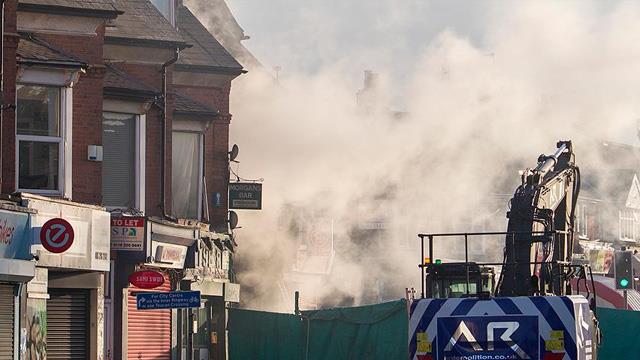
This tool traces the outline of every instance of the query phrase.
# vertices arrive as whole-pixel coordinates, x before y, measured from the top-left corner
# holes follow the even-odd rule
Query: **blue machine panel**
[[[538,320],[537,316],[510,315],[508,316],[443,317],[437,319],[437,359],[537,359],[539,351],[539,341]]]

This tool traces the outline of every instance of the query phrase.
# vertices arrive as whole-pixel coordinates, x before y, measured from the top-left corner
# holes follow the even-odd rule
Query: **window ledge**
[[[55,198],[64,199],[61,191],[57,190],[47,190],[27,189],[17,189],[16,191],[19,193],[26,193],[43,196]]]

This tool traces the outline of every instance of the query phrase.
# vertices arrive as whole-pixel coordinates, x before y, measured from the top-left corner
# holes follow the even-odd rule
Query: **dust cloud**
[[[236,230],[243,306],[292,312],[293,290],[301,290],[303,308],[370,303],[403,297],[405,287],[420,287],[418,232],[486,230],[505,231],[507,200],[519,182],[518,169],[534,166],[539,153],[552,153],[557,140],[573,139],[578,165],[589,163],[597,167],[592,145],[603,139],[634,143],[640,111],[636,85],[640,83],[640,4],[623,1],[604,10],[593,2],[512,2],[490,3],[482,40],[475,42],[451,29],[443,29],[438,35],[415,46],[425,50],[412,59],[416,66],[400,88],[394,78],[399,70],[391,62],[371,60],[379,77],[376,89],[365,91],[366,101],[356,101],[356,92],[362,89],[362,79],[352,80],[366,68],[354,68],[352,51],[312,72],[288,72],[285,67],[276,82],[269,70],[252,69],[232,83],[232,141],[240,145],[239,164],[231,167],[244,178],[264,178],[263,211],[239,211],[241,229]],[[500,239],[479,243],[472,251],[473,257],[496,258],[503,252]],[[453,241],[438,247],[442,258],[460,258],[462,247]],[[331,41],[323,33],[332,34],[332,28],[305,35],[331,51]],[[306,14],[307,28],[323,29],[322,16]],[[376,57],[375,53],[362,49],[366,56]],[[402,102],[402,111],[393,108]]]

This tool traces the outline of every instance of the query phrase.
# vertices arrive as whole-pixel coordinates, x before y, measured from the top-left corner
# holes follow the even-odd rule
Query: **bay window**
[[[66,124],[66,120],[70,121],[70,88],[40,85],[17,84],[16,131],[16,143],[17,187],[19,191],[25,191],[50,195],[63,195],[65,186],[65,142],[71,140],[70,124]]]
[[[202,134],[198,132],[173,131],[172,140],[172,205],[173,215],[178,218],[195,219],[200,219],[201,213],[203,153],[203,145]]]

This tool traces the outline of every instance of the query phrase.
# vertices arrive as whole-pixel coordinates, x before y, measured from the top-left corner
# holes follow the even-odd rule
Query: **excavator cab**
[[[425,265],[426,279],[426,297],[440,299],[451,298],[474,297],[479,297],[488,298],[494,294],[495,279],[494,268],[481,266],[473,262],[467,263],[438,263]],[[467,276],[467,265],[469,269]]]

